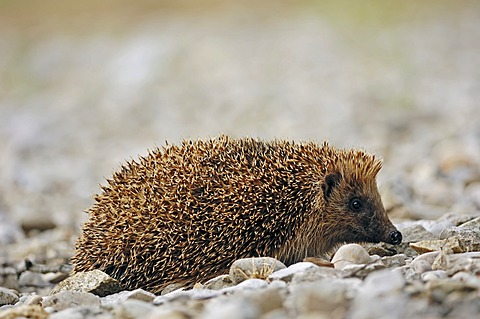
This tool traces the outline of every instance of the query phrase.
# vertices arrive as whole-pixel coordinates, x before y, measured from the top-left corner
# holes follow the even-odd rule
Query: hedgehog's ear
[[[330,174],[326,175],[324,182],[322,185],[322,188],[325,200],[328,200],[334,188],[338,185],[341,180],[342,177],[340,173],[332,173],[334,174]]]

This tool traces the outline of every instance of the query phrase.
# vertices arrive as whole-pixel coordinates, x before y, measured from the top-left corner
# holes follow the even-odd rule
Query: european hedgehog
[[[148,155],[127,163],[102,188],[103,192],[95,197],[95,204],[88,210],[89,218],[76,245],[76,254],[72,259],[76,272],[100,269],[118,280],[128,289],[142,288],[158,294],[167,284],[178,283],[188,286],[226,272],[233,261],[243,257],[266,256],[275,257],[288,265],[302,260],[308,256],[322,256],[340,244],[352,242],[385,242],[398,245],[403,238],[387,217],[376,184],[376,176],[382,165],[382,161],[362,151],[335,149],[326,143],[319,145],[313,142],[265,141],[249,138],[237,139],[222,136],[208,141],[183,141],[180,146],[169,145],[150,151]]]

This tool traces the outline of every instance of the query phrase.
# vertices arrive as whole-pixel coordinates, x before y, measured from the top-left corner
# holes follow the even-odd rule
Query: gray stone
[[[0,268],[0,287],[8,288],[12,289],[19,290],[20,286],[18,280],[18,276],[17,271],[15,268],[11,267],[2,267],[4,268]]]
[[[10,289],[2,287],[0,287],[0,306],[7,305],[12,305],[18,302],[19,300],[19,298],[18,293]]]
[[[68,291],[85,292],[92,293],[101,297],[121,291],[122,289],[119,282],[103,272],[99,270],[92,270],[94,271],[83,272],[77,273],[61,282],[52,290],[51,294],[55,294],[62,291]]]
[[[404,254],[397,254],[399,255],[390,256],[386,256],[381,258],[381,262],[387,267],[390,268],[394,267],[398,267],[406,265],[406,257],[408,257]]]
[[[0,308],[0,317],[3,319],[18,319],[22,318],[39,319],[45,319],[49,318],[47,312],[39,305],[21,305],[19,306],[8,306],[12,308],[4,309],[5,306]]]
[[[229,289],[235,289],[235,287],[229,287],[221,290],[217,290],[203,289],[204,288],[197,289],[185,290],[179,289],[164,295],[158,296],[153,300],[153,304],[158,305],[162,304],[176,300],[200,300],[212,298],[222,294]]]
[[[443,230],[440,234],[440,239],[447,239],[452,237],[456,237],[460,238],[464,246],[464,251],[480,251],[480,226],[460,226],[458,227],[450,227]]]
[[[328,267],[312,267],[306,269],[303,271],[294,274],[291,280],[292,283],[295,284],[303,282],[311,282],[325,279],[326,278],[338,278],[346,275],[344,272],[340,270]]]
[[[480,227],[480,216],[479,216],[464,223],[459,225],[458,227],[463,228],[475,228],[478,230]],[[480,182],[478,185],[480,186]]]
[[[365,280],[359,289],[352,302],[348,312],[346,318],[356,319],[383,318],[393,318],[397,319],[404,318],[403,314],[405,310],[408,299],[407,294],[402,291],[405,284],[405,280],[399,271],[381,270],[370,274]]]
[[[357,244],[348,244],[340,247],[335,254],[332,259],[332,263],[334,264],[335,269],[344,269],[348,265],[366,264],[372,261],[367,251],[361,246]]]
[[[249,290],[263,288],[268,286],[268,282],[265,280],[255,278],[251,278],[244,281],[243,281],[235,286],[225,288],[219,291],[223,293],[235,291],[240,290]]]
[[[149,314],[146,318],[147,319],[187,319],[192,318],[189,316],[185,313],[179,310],[173,309],[167,309],[164,307],[155,307]]]
[[[434,270],[432,271],[427,271],[421,274],[421,279],[424,281],[428,281],[442,279],[447,278],[448,276],[447,272],[443,270]]]
[[[114,304],[107,306],[110,310],[109,312],[113,315],[114,318],[143,318],[148,317],[155,308],[153,304],[141,300],[133,299],[129,299],[122,302]]]
[[[229,274],[231,279],[234,284],[237,284],[243,281],[251,278],[264,279],[268,278],[269,275],[278,270],[286,268],[284,264],[277,260],[273,258],[269,257],[257,257],[255,258],[246,258],[237,260],[231,265]]]
[[[355,292],[361,284],[361,280],[355,278],[345,279],[331,278],[315,282],[292,285],[290,291],[290,302],[296,315],[302,315],[314,312],[314,313],[327,316],[334,312],[342,318],[345,314],[349,305],[348,301],[355,293]]]
[[[207,303],[203,312],[199,317],[201,319],[250,319],[259,318],[259,313],[257,307],[244,297],[242,296],[237,296],[233,295],[228,297],[224,296],[214,299]]]
[[[234,286],[234,284],[229,275],[221,275],[206,281],[203,287],[203,288],[207,289],[218,290],[229,287]]]
[[[143,301],[148,302],[150,302],[154,300],[156,296],[153,294],[149,292],[142,289],[135,289],[137,290],[129,291],[124,291],[106,296],[101,298],[101,302],[103,306],[109,304],[122,302],[129,299],[134,299]]]
[[[63,291],[53,295],[44,297],[42,303],[43,308],[51,307],[57,311],[76,306],[83,306],[91,308],[96,308],[100,307],[101,302],[99,297],[91,293],[72,291]]]
[[[410,243],[411,247],[421,254],[429,252],[438,251],[444,249],[448,249],[455,253],[461,253],[467,251],[463,240],[458,236],[454,236],[449,238],[441,240],[431,240],[418,242],[414,243]]]
[[[403,239],[402,240],[403,243],[408,243],[429,240],[434,240],[439,239],[430,232],[428,231],[420,224],[416,224],[411,226],[406,227],[401,230]]]
[[[49,287],[53,285],[42,277],[42,274],[30,271],[29,272],[28,270],[21,273],[18,280],[20,286],[33,287]]]
[[[267,279],[270,281],[279,280],[285,281],[286,282],[290,282],[294,275],[299,274],[305,272],[305,270],[312,268],[319,268],[318,266],[310,262],[300,262],[295,264],[291,265],[287,268],[281,269],[270,274]]]
[[[92,318],[99,319],[119,319],[122,317],[117,317],[108,312],[108,311],[97,308],[94,308],[82,306],[77,306],[69,308],[50,314],[49,319],[88,319]]]

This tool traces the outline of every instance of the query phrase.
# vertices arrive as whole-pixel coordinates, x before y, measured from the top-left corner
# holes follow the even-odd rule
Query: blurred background
[[[437,218],[446,212],[479,213],[480,202],[480,1],[455,1],[336,1],[332,0],[304,1],[164,1],[140,0],[60,1],[0,0],[0,217],[28,230],[67,226],[78,230],[101,184],[125,161],[147,153],[147,149],[185,139],[210,138],[222,133],[234,136],[329,141],[336,146],[364,148],[383,157],[385,161],[379,179],[385,204],[397,219]]]

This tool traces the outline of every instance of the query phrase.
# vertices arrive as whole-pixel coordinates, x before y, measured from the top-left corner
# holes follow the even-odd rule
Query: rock
[[[381,257],[388,256],[392,256],[397,254],[398,252],[398,248],[402,246],[388,244],[386,243],[368,243],[362,245],[367,251],[369,255],[377,255]]]
[[[182,284],[174,283],[168,285],[161,291],[161,295],[165,295],[177,290],[183,290],[184,288]]]
[[[266,279],[269,275],[278,270],[286,268],[284,264],[277,260],[273,258],[269,257],[259,257],[255,258],[246,258],[237,260],[231,265],[229,274],[231,279],[234,284],[237,284],[247,279],[251,278]]]
[[[384,269],[387,267],[380,260],[378,261],[373,263],[367,264],[354,264],[346,265],[342,270],[346,277],[353,277],[364,278],[374,271]]]
[[[443,230],[440,234],[440,239],[447,239],[452,237],[456,237],[460,238],[464,246],[464,251],[480,251],[480,226],[459,226],[457,227],[450,227]]]
[[[290,282],[294,275],[296,274],[303,273],[306,269],[315,268],[319,268],[319,267],[312,263],[308,262],[301,262],[291,265],[287,268],[281,269],[270,274],[267,279],[270,281],[279,280],[285,281],[286,282]]]
[[[237,296],[228,296],[230,297],[224,296],[213,299],[211,302],[207,303],[203,312],[198,318],[203,319],[251,319],[259,317],[258,308],[248,300],[242,296]]]
[[[335,254],[332,259],[333,264],[335,269],[342,269],[346,267],[344,266],[355,264],[365,264],[370,263],[371,259],[369,255],[365,249],[361,246],[357,244],[348,244],[340,247]]]
[[[204,287],[206,289],[218,290],[229,287],[234,286],[234,284],[229,275],[220,275],[205,282]]]
[[[86,318],[107,319],[111,319],[124,318],[126,317],[116,317],[111,314],[105,310],[95,308],[80,306],[75,306],[77,307],[68,308],[52,314],[47,319],[82,319]],[[132,317],[127,317],[130,318]]]
[[[429,240],[434,240],[439,239],[430,232],[428,231],[420,224],[416,224],[408,227],[406,227],[401,230],[403,238],[402,241],[404,243],[408,243]]]
[[[308,258],[304,258],[303,262],[310,262],[320,267],[328,267],[332,268],[334,267],[333,263],[322,258],[312,257],[306,257]]]
[[[155,307],[146,318],[147,319],[187,319],[192,318],[186,314],[185,313],[178,310],[171,309],[167,309],[160,307]]]
[[[291,280],[292,284],[296,284],[304,282],[311,282],[321,280],[328,278],[339,278],[345,275],[343,271],[337,269],[326,267],[312,267],[306,269],[303,271],[294,274]]]
[[[77,273],[61,282],[52,290],[51,295],[64,291],[86,292],[91,293],[97,295],[101,297],[121,291],[122,289],[119,282],[103,272],[99,270],[92,270],[94,271],[83,272]]]
[[[439,254],[441,252],[437,251],[433,251],[435,252],[430,252],[422,254],[414,258],[410,264],[410,267],[416,271],[416,272],[421,273],[425,271],[431,270],[431,266]],[[416,265],[419,264],[421,265]]]
[[[28,270],[21,273],[18,280],[20,286],[29,287],[49,287],[53,285],[42,277],[42,274],[30,271],[29,272]]]
[[[243,291],[236,293],[235,298],[239,298],[243,297],[246,301],[246,303],[250,304],[256,308],[256,312],[259,317],[271,311],[283,308],[283,300],[286,293],[285,287],[273,287],[269,286],[267,287],[253,290]]]
[[[19,301],[19,297],[18,294],[10,289],[4,288],[5,287],[0,287],[0,306],[7,305],[12,305],[18,302]]]
[[[147,302],[151,302],[155,299],[155,295],[149,292],[142,289],[135,289],[137,290],[129,291],[124,291],[106,296],[101,298],[101,301],[102,305],[106,305],[115,303],[119,303],[129,299],[132,299],[139,300]]]
[[[386,256],[381,258],[381,262],[387,267],[389,268],[398,267],[406,265],[406,257],[408,257],[404,254],[397,254],[399,255],[390,256]]]
[[[41,319],[45,319],[50,318],[48,314],[41,306],[37,305],[23,305],[5,310],[0,310],[0,317],[3,319],[16,319],[20,318]]]
[[[433,280],[444,279],[448,277],[446,271],[442,270],[436,270],[432,271],[427,271],[423,273],[422,272],[421,279],[424,281],[429,281]]]
[[[222,294],[229,289],[235,287],[229,287],[221,290],[200,289],[182,290],[180,289],[172,292],[165,295],[158,296],[153,300],[153,304],[158,305],[162,304],[176,300],[199,300],[212,298]]]
[[[119,303],[111,304],[106,308],[111,310],[109,311],[113,316],[113,318],[144,318],[149,316],[155,308],[154,304],[140,300],[133,299],[129,299]]]
[[[350,306],[346,317],[358,319],[377,318],[393,318],[398,319],[402,318],[408,301],[408,295],[402,291],[405,284],[405,280],[399,271],[383,270],[374,272],[367,276],[363,283],[359,288]]]
[[[24,303],[22,304],[29,305],[41,305],[42,299],[42,297],[38,295],[34,294],[33,295],[23,296],[25,297],[22,301],[22,297],[19,299]]]
[[[465,223],[459,225],[458,227],[461,228],[476,228],[478,231],[478,229],[480,226],[480,216],[475,218],[465,222]],[[479,182],[479,186],[480,188],[480,184]]]
[[[12,289],[19,290],[20,286],[18,280],[18,276],[17,271],[15,268],[11,267],[3,267],[5,268],[0,268],[0,287],[2,287]]]
[[[72,291],[63,291],[50,296],[48,296],[43,298],[42,305],[44,308],[51,307],[57,311],[63,310],[64,309],[75,306],[83,306],[91,308],[99,308],[101,303],[99,297],[91,293]]]
[[[352,278],[354,280],[343,280],[336,278],[309,283],[305,283],[294,285],[290,288],[291,294],[290,299],[293,306],[293,310],[296,315],[308,314],[314,312],[317,314],[327,316],[327,317],[333,313],[338,317],[343,318],[349,305],[348,300],[354,293],[354,291],[361,285],[361,280]]]
[[[428,252],[437,251],[444,249],[448,249],[455,253],[461,253],[466,251],[466,249],[462,239],[458,236],[454,236],[449,238],[441,240],[431,240],[418,242],[414,243],[410,243],[411,247],[421,254]]]
[[[480,274],[480,252],[466,252],[468,253],[449,255],[446,257],[448,258],[446,263],[448,267],[446,267],[447,272],[450,276],[459,272],[466,272],[474,274]]]
[[[230,292],[240,290],[250,290],[262,288],[268,286],[268,282],[265,280],[255,278],[251,278],[246,280],[235,286],[225,288],[220,291],[220,292],[224,293],[225,292]]]

